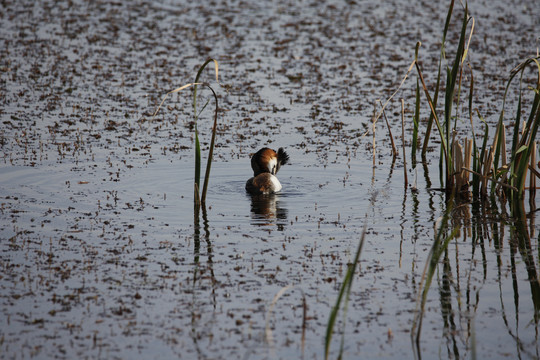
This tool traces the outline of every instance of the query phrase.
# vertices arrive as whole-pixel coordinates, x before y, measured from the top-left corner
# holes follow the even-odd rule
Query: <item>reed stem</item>
[[[404,120],[404,101],[405,100],[401,99],[401,110],[402,130],[402,145],[403,153],[404,173],[404,186],[405,190],[408,186],[407,167],[405,145]]]

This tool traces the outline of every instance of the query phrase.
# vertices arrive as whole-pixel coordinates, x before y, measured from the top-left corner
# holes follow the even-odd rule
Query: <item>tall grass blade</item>
[[[468,105],[469,119],[471,127],[472,138],[474,147],[476,150],[476,136],[474,128],[473,119],[473,105],[474,83],[474,74],[471,66],[469,64],[470,74],[470,83],[469,90]]]
[[[465,36],[469,17],[468,10],[468,6],[466,3],[464,14],[464,16],[458,47],[453,65],[451,69],[447,69],[447,76],[445,98],[445,111],[444,113],[445,127],[446,144],[450,144],[451,128],[452,106],[454,102],[453,101],[458,72],[461,68],[464,57],[465,41]],[[446,169],[445,173],[446,181],[446,186],[447,192],[453,188],[453,168],[454,170],[452,154],[446,157]]]
[[[373,111],[372,122],[372,144],[373,164],[373,171],[375,170],[376,158],[376,123],[377,121],[376,110],[375,107]]]
[[[197,127],[195,123],[195,163],[194,186],[194,195],[195,203],[200,206],[200,197],[199,193],[200,185],[200,180],[201,158],[201,153],[200,144],[199,140]]]
[[[487,194],[479,187],[483,183],[484,175],[484,171],[486,164],[486,154],[487,144],[489,137],[489,127],[487,123],[477,110],[477,114],[484,125],[484,134],[482,144],[478,158],[478,165],[476,170],[477,174],[478,184],[478,194],[483,196]]]
[[[465,5],[464,18],[462,23],[462,27],[454,62],[452,68],[447,70],[447,77],[445,97],[445,119],[447,143],[449,143],[451,131],[450,130],[451,119],[453,100],[458,71],[461,67],[464,55],[466,32],[469,14],[468,13],[468,4]],[[446,170],[451,171],[451,166]]]
[[[425,157],[431,134],[431,130],[433,125],[434,117],[433,112],[430,112],[430,114],[426,128],[426,131],[423,145],[421,155],[422,153],[422,157]],[[433,105],[434,109],[436,109],[438,101],[439,89],[440,85],[441,65],[441,60],[439,60],[439,67],[438,71],[437,78],[433,100]]]
[[[208,159],[207,164],[204,183],[201,196],[199,196],[200,182],[201,156],[201,150],[197,126],[195,122],[195,165],[194,188],[195,195],[194,200],[195,204],[204,203],[205,201],[209,178],[215,140],[215,136],[217,129],[217,117],[219,109],[218,100],[217,96],[213,88],[207,83],[199,83],[190,83],[171,91],[167,93],[154,113],[153,118],[156,116],[166,98],[171,94],[176,93],[192,86],[203,85],[210,89],[214,97],[215,103],[215,110],[214,121]],[[195,114],[195,118],[197,118],[196,108],[194,108]],[[196,102],[194,99],[194,107]]]
[[[210,62],[214,63],[215,70],[216,82],[219,83],[218,74],[218,62],[214,59],[211,58],[207,60],[201,66],[198,71],[194,83],[197,84],[201,75],[203,71]],[[197,86],[195,86],[194,89],[193,101],[193,105],[195,117],[195,122],[197,119]]]
[[[461,91],[463,79],[464,67],[464,63],[466,59],[468,51],[474,30],[475,21],[473,17],[470,17],[467,19],[471,21],[471,27],[467,43],[464,47],[463,52],[459,66],[459,76],[457,96],[457,100],[455,101],[456,113],[454,122],[454,126],[453,130],[456,131],[459,118],[459,105],[461,102]],[[470,69],[470,64],[468,64],[468,65]],[[464,32],[462,35],[465,36]],[[470,100],[470,95],[469,98]]]
[[[415,59],[414,63],[416,67],[422,86],[425,95],[427,100],[430,107],[431,113],[437,127],[441,141],[442,151],[444,155],[444,160],[448,167],[449,158],[448,147],[448,142],[445,136],[438,117],[436,113],[435,108],[431,96],[430,96],[421,71],[418,61],[418,52],[420,44],[419,41],[416,46]],[[442,185],[445,186],[445,184]]]
[[[532,141],[534,141],[540,122],[540,109],[538,109],[532,131],[526,145],[523,145],[525,148],[523,152],[524,154],[519,157],[519,161],[515,175],[516,177],[516,186],[518,189],[518,195],[520,199],[524,196],[525,182],[529,161],[531,155],[532,149]]]
[[[194,183],[194,207],[197,213],[200,208],[201,203],[200,199],[200,195],[199,188],[197,183]]]
[[[351,290],[355,272],[365,240],[366,228],[364,227],[363,233],[362,233],[353,262],[348,265],[347,271],[339,292],[338,297],[334,306],[331,310],[327,327],[325,338],[325,359],[328,359],[331,341],[337,316],[343,300],[345,299],[345,310],[347,305]],[[343,349],[343,340],[340,352],[340,357]]]
[[[529,197],[531,204],[531,208],[533,208],[532,204],[534,204],[534,200],[536,195],[536,178],[537,176],[535,172],[536,163],[537,147],[537,143],[535,140],[532,145],[532,150],[530,158],[530,162],[529,169],[531,170],[530,175],[529,191],[530,195]]]
[[[439,58],[437,78],[434,96],[433,97],[433,109],[437,109],[436,108],[438,101],[441,74],[442,62],[446,57],[445,52],[445,48],[446,38],[449,26],[453,11],[454,4],[454,0],[452,0],[450,4],[445,23],[445,26],[443,31],[443,35],[441,43],[441,53]],[[429,140],[431,133],[432,126],[434,119],[434,112],[435,111],[431,112],[428,120],[424,142],[422,149],[422,156],[424,157],[427,150]]]
[[[510,193],[511,200],[515,200],[515,198],[523,198],[525,183],[529,161],[532,151],[532,143],[536,140],[536,136],[540,122],[540,58],[529,58],[512,70],[510,78],[507,84],[503,101],[503,108],[501,112],[501,117],[504,113],[504,107],[507,93],[511,82],[518,73],[521,74],[520,79],[518,106],[518,113],[515,120],[512,147],[512,152],[510,166],[510,185],[514,186],[517,190],[517,194]],[[534,91],[534,97],[529,116],[520,133],[519,129],[521,108],[521,84],[525,68],[529,65],[535,63],[538,73],[536,87],[531,89]]]
[[[418,139],[419,120],[420,114],[420,92],[419,81],[417,78],[416,97],[415,108],[415,112],[413,118],[413,130],[412,145],[411,154],[412,168],[414,169],[416,166],[416,155]]]
[[[194,83],[193,100],[194,121],[195,127],[195,140],[196,144],[195,149],[195,171],[194,178],[198,188],[200,188],[201,155],[200,145],[198,137],[198,131],[197,92],[197,85],[199,82],[200,77],[203,71],[209,63],[213,62],[215,71],[216,82],[219,83],[218,73],[219,75],[218,62],[214,59],[210,58],[203,63],[197,72]],[[212,133],[212,140],[207,161],[207,166],[205,176],[205,180],[200,199],[203,204],[205,203],[207,189],[213,152],[213,147],[215,136],[215,131],[217,124],[217,120],[218,104],[217,97],[213,89],[208,84],[207,86],[213,93],[216,105],[214,125]]]
[[[511,154],[516,154],[517,147],[519,142],[520,126],[521,122],[522,104],[522,91],[520,90],[519,92],[518,101],[515,118],[514,119],[514,124],[512,142]],[[501,116],[503,116],[504,110],[502,113],[501,111]]]
[[[446,38],[450,23],[454,5],[454,0],[451,0],[449,7],[449,9],[447,15],[443,32],[442,44],[441,49],[441,54],[445,59],[445,44]]]
[[[402,145],[403,153],[404,173],[404,188],[406,189],[408,185],[407,166],[406,160],[405,143],[404,122],[404,101],[405,100],[401,99],[401,110],[402,130]]]
[[[215,71],[216,81],[219,85],[218,72],[218,62],[214,59],[207,59],[199,69],[195,78],[195,82],[187,84],[169,92],[165,95],[155,112],[152,119],[154,119],[167,97],[172,94],[183,90],[189,87],[193,86],[193,103],[194,119],[195,141],[195,158],[194,191],[194,202],[196,207],[205,202],[209,179],[214,147],[216,131],[217,131],[217,117],[219,109],[218,100],[217,96],[213,88],[207,83],[199,82],[199,79],[203,71],[208,64],[213,62]],[[199,114],[197,110],[197,91],[198,85],[203,85],[210,89],[213,95],[215,102],[215,114],[210,147],[208,157],[204,184],[202,190],[202,195],[199,195],[200,183],[201,161],[201,150],[197,122]],[[204,110],[208,102],[203,107]]]
[[[207,164],[204,183],[202,192],[201,201],[204,205],[206,198],[210,175],[211,164],[213,159],[213,155],[215,140],[217,130],[218,110],[219,112],[218,100],[217,96],[214,90],[209,86],[208,87],[212,92],[215,100],[216,108],[215,106],[214,124],[213,124],[211,140],[210,147],[208,155]]]
[[[441,184],[448,192],[452,190],[454,186],[454,178],[455,172],[452,151],[455,148],[452,146],[453,134],[451,130],[452,108],[454,101],[454,96],[456,89],[456,82],[460,74],[459,89],[461,88],[461,78],[463,65],[471,39],[470,36],[466,47],[466,31],[470,19],[467,5],[465,5],[464,14],[458,46],[452,67],[446,69],[445,99],[444,110],[444,122],[442,127],[435,109],[435,104],[428,92],[418,61],[418,51],[419,45],[416,46],[415,59],[415,63],[420,80],[431,111],[430,118],[428,122],[428,130],[422,152],[424,154],[427,147],[427,142],[430,135],[432,121],[435,121],[441,141],[442,152],[444,155],[444,166],[440,166]],[[442,60],[446,58],[445,46],[445,42],[453,10],[454,2],[452,1],[449,8],[443,34],[443,40],[441,48],[441,54],[437,79],[437,86],[435,94],[437,97],[441,73],[440,65]],[[441,173],[444,171],[444,179]],[[455,120],[457,123],[457,115]]]
[[[501,160],[503,139],[504,135],[503,134],[505,129],[504,127],[503,120],[504,120],[502,116],[501,116],[497,124],[496,131],[493,144],[494,153],[494,157],[493,164],[494,169],[499,169],[499,161]],[[493,173],[494,178],[496,178],[496,172]]]

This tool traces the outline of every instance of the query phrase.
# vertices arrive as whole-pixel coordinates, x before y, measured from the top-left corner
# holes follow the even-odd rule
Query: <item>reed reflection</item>
[[[523,201],[508,204],[491,200],[472,204],[458,200],[449,203],[448,217],[442,219],[433,247],[427,260],[419,291],[417,315],[412,329],[413,352],[416,359],[421,359],[420,335],[423,317],[425,313],[424,306],[430,286],[439,294],[439,312],[442,319],[442,337],[446,355],[450,358],[463,358],[476,352],[476,344],[475,323],[486,321],[485,308],[497,311],[513,344],[517,356],[536,358],[539,352],[540,296],[540,284],[538,270],[538,241],[537,228],[530,225],[535,223],[534,214],[530,213],[526,216]],[[494,306],[493,296],[488,296],[491,277],[489,273],[494,271],[498,290],[499,306]],[[469,252],[464,249],[468,246],[472,247]],[[431,279],[437,280],[433,284],[429,283]]]
[[[217,283],[214,272],[213,265],[213,250],[210,238],[210,233],[206,207],[203,205],[194,207],[194,251],[192,292],[191,311],[191,330],[190,334],[199,357],[203,356],[204,348],[199,344],[199,340],[202,336],[205,326],[202,326],[205,305],[210,298],[211,300],[212,309],[208,309],[206,315],[211,314],[210,319],[213,319],[216,311],[216,289]],[[201,239],[206,243],[206,253],[207,259],[206,266],[199,261],[202,254],[201,249]],[[206,280],[210,281],[211,294],[207,295],[205,291],[209,287],[205,284]],[[200,218],[202,214],[202,235],[201,228]],[[212,323],[209,319],[207,323]]]

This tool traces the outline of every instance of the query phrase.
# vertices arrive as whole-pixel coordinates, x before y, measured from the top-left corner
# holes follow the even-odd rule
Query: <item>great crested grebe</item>
[[[251,166],[255,175],[246,182],[246,190],[251,194],[270,194],[280,191],[282,187],[276,175],[282,165],[288,164],[289,158],[288,154],[280,147],[277,152],[269,148],[262,148],[251,157]]]

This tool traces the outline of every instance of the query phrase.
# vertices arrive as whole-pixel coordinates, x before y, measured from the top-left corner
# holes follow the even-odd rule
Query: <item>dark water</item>
[[[538,313],[539,229],[534,211],[527,217],[528,238],[524,238],[503,203],[455,206],[449,223],[460,232],[442,256],[427,296],[419,353],[411,341],[417,296],[438,220],[448,207],[444,195],[438,189],[438,150],[430,153],[425,167],[408,168],[408,180],[419,190],[405,189],[401,154],[393,166],[386,127],[379,121],[375,134],[376,155],[373,162],[372,114],[377,100],[385,101],[398,86],[413,58],[416,41],[422,41],[421,56],[427,82],[434,83],[447,4],[393,2],[254,2],[230,1],[222,3],[146,2],[3,2],[0,6],[0,149],[0,351],[3,358],[324,358],[324,338],[329,314],[365,226],[366,239],[345,319],[339,315],[339,330],[344,323],[344,358],[414,358],[415,352],[425,358],[471,358],[475,349],[477,358],[538,358]],[[539,6],[533,2],[474,2],[469,5],[476,22],[469,58],[475,71],[476,105],[491,125],[497,120],[509,71],[527,56],[536,55]],[[154,120],[152,114],[166,92],[193,80],[199,65],[209,56],[218,60],[223,88],[216,84],[220,102],[220,120],[206,213],[193,217],[193,130],[190,91],[171,97]],[[292,162],[280,170],[281,195],[255,200],[244,193],[244,182],[250,175],[249,154],[264,146],[287,148]],[[408,123],[412,116],[415,79],[411,77],[386,111],[398,144],[401,124],[399,98],[405,98]],[[208,148],[212,100],[199,121],[204,151]],[[330,352],[337,357],[342,334],[337,330]],[[457,34],[462,8],[457,3],[452,30]],[[451,35],[448,48],[451,54],[457,36]],[[506,104],[514,111],[515,95]],[[303,326],[304,299],[308,315]],[[467,133],[469,119],[460,122]],[[411,124],[405,135],[409,147]]]

